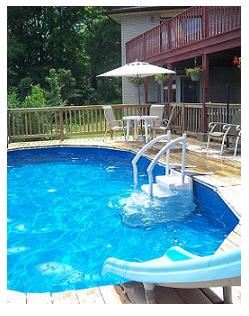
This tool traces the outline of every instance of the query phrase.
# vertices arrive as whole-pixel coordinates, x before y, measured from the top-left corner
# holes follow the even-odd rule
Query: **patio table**
[[[146,115],[144,116],[125,116],[122,118],[125,122],[126,120],[126,138],[127,142],[129,140],[130,132],[131,122],[134,121],[134,138],[135,138],[137,134],[137,130],[138,124],[140,121],[144,121],[145,139],[146,144],[148,141],[148,129],[149,123],[154,121],[155,120],[159,119],[159,117],[157,116]]]

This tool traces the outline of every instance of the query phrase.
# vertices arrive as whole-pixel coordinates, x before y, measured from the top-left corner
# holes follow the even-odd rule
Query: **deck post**
[[[204,70],[203,74],[202,89],[202,122],[201,126],[202,128],[202,132],[205,133],[207,132],[207,110],[205,105],[208,100],[208,92],[209,74],[209,57],[207,54],[203,54],[202,57],[202,67]]]
[[[203,9],[202,21],[203,35],[202,33],[203,38],[209,37],[208,36],[208,11],[210,9],[206,6],[204,6]]]
[[[172,84],[172,75],[169,75],[168,84],[167,95],[168,93],[168,102],[169,104],[173,102]],[[172,70],[173,66],[172,64],[167,64],[167,68],[170,70]]]
[[[60,133],[60,141],[64,141],[64,129],[63,114],[63,109],[59,109],[59,117]]]
[[[232,304],[232,287],[223,287],[223,294],[224,304]]]

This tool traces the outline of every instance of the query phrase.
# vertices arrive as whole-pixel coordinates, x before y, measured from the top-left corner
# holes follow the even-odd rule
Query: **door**
[[[200,81],[192,81],[190,77],[184,76],[185,77],[181,77],[181,102],[186,103],[199,103],[200,101]]]

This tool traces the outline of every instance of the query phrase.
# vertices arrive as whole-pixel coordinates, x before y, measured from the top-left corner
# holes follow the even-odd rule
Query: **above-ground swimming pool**
[[[81,148],[59,147],[54,148],[15,150],[8,153],[8,289],[26,292],[54,292],[73,289],[80,289],[118,283],[126,280],[113,276],[101,276],[102,265],[109,256],[131,261],[145,261],[160,257],[172,246],[178,245],[195,254],[203,256],[214,253],[229,233],[239,221],[234,214],[212,189],[194,181],[194,199],[190,201],[183,198],[175,197],[151,200],[141,192],[134,192],[131,160],[135,155],[129,152],[103,148]],[[148,182],[146,169],[150,161],[142,157],[139,162],[139,186]],[[157,165],[154,171],[155,175],[164,174],[164,166]]]

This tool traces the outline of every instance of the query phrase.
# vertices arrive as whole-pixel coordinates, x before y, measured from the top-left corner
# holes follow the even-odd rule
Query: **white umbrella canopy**
[[[98,77],[145,77],[152,76],[158,74],[175,74],[175,71],[171,70],[161,67],[150,64],[146,62],[141,62],[136,60],[135,62],[129,63],[110,71],[104,73],[97,76]],[[140,95],[139,84],[138,86],[138,91],[139,103],[140,105]]]
[[[172,70],[150,64],[146,62],[142,62],[136,61],[131,63],[130,63],[107,72],[99,75],[96,77],[107,77],[111,76],[116,77],[145,77],[152,76],[158,74],[174,74],[176,73]]]

